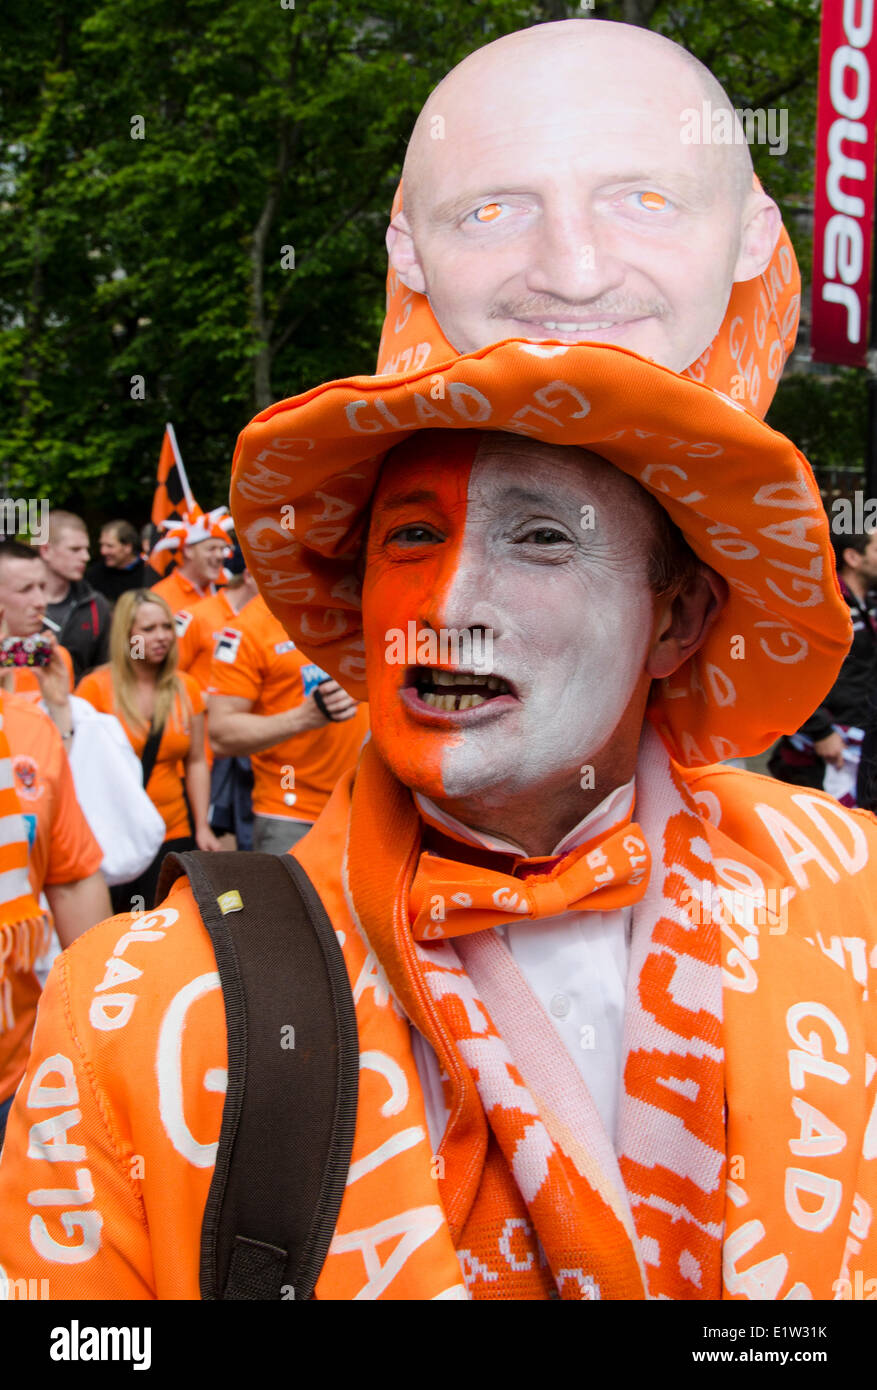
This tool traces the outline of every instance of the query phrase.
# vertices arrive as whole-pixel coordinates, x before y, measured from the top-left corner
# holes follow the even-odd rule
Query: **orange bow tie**
[[[638,825],[628,822],[595,845],[579,847],[561,858],[549,872],[528,874],[520,877],[422,852],[408,899],[414,939],[426,941],[470,934],[508,921],[554,917],[567,911],[608,911],[640,901],[646,890],[651,860],[649,850]]]

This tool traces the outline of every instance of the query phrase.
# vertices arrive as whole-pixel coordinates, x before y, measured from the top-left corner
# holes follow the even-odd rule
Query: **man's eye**
[[[423,525],[412,524],[407,526],[401,527],[391,533],[387,539],[389,543],[413,545],[419,545],[437,543],[441,538],[433,528]]]
[[[482,205],[476,209],[470,215],[473,220],[481,224],[485,224],[493,222],[500,218],[506,210],[504,205],[494,202],[490,202]]]
[[[660,212],[669,209],[672,205],[664,195],[652,190],[643,190],[628,195],[629,199],[633,201],[635,208],[650,212]]]
[[[553,545],[569,543],[570,539],[566,534],[554,528],[546,527],[538,527],[528,532],[521,538],[523,542],[541,545]]]

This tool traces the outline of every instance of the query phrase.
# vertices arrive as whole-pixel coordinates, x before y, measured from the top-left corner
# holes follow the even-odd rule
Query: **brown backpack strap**
[[[310,1299],[328,1250],[347,1179],[355,1125],[359,1064],[358,1036],[350,983],[336,933],[308,876],[295,858],[248,852],[192,852],[165,858],[156,901],[161,901],[177,877],[186,873],[213,945],[223,993],[227,1027],[228,1081],[216,1161],[202,1226],[201,1299]]]

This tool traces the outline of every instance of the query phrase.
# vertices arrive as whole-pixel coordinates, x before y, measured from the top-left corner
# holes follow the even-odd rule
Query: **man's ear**
[[[669,677],[685,663],[703,644],[710,629],[724,607],[728,597],[728,587],[725,580],[707,565],[700,565],[693,577],[674,598],[659,599],[656,605],[656,619],[653,631],[653,641],[644,667],[650,676],[657,679]]]
[[[401,211],[392,218],[386,233],[386,243],[390,264],[403,284],[410,289],[422,294],[426,294],[426,281],[418,258],[412,231],[405,213]]]
[[[782,220],[777,204],[759,187],[751,191],[745,201],[742,219],[741,245],[733,276],[734,283],[750,280],[763,273],[769,263],[781,232]]]

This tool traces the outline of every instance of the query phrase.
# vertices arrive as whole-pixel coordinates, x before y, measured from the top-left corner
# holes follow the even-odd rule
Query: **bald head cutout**
[[[457,351],[472,351],[506,337],[607,342],[630,348],[679,372],[695,361],[712,340],[722,321],[733,283],[758,276],[770,260],[782,224],[775,203],[755,188],[746,141],[686,143],[686,113],[710,103],[713,110],[731,109],[729,100],[710,72],[682,47],[638,27],[588,19],[541,25],[505,37],[468,56],[433,90],[414,128],[403,171],[403,207],[387,232],[391,264],[405,285],[427,295],[440,328]]]

